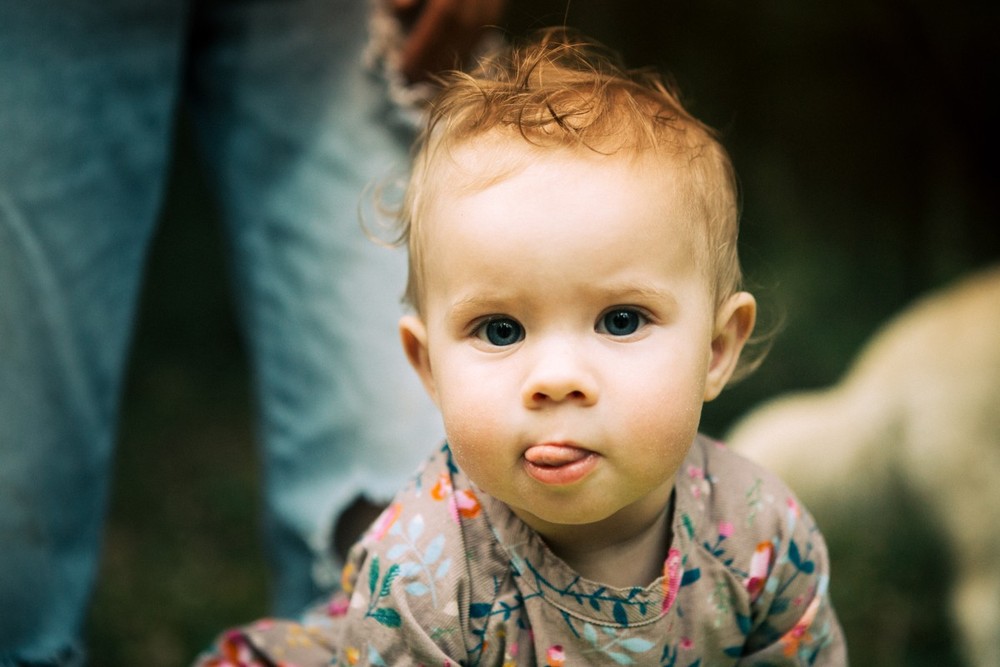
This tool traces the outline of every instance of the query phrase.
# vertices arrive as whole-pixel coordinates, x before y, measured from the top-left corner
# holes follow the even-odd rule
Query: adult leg
[[[76,664],[83,659],[78,637],[95,575],[106,505],[108,473],[120,389],[140,273],[159,202],[173,108],[183,17],[177,3],[65,0],[31,3],[3,0],[0,4],[0,602],[0,664]]]
[[[397,328],[405,270],[403,253],[382,248],[365,237],[357,214],[367,185],[405,164],[410,131],[393,121],[383,84],[364,71],[360,55],[366,40],[366,0],[275,0],[267,3],[232,0],[205,5],[203,33],[197,42],[194,97],[198,127],[229,231],[236,285],[256,376],[264,453],[269,538],[277,564],[276,612],[287,614],[298,610],[319,592],[330,555],[331,530],[342,510],[360,494],[386,500],[442,438],[440,422],[399,348]]]

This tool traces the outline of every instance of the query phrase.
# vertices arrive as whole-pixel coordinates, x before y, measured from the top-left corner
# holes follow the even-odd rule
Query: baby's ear
[[[427,331],[424,322],[418,317],[411,315],[405,315],[400,319],[399,326],[401,340],[405,354],[420,378],[426,390],[433,401],[437,404],[437,393],[432,373],[427,344]]]
[[[756,315],[756,303],[754,297],[747,292],[738,292],[729,297],[717,310],[715,325],[711,347],[711,354],[706,381],[704,400],[710,401],[717,397],[732,376],[743,348],[754,327]]]

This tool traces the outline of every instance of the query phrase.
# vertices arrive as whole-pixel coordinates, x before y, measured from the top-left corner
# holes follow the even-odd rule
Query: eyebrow
[[[606,285],[596,286],[594,290],[615,298],[611,300],[623,299],[654,300],[668,301],[672,303],[676,303],[676,298],[672,292],[647,283],[625,282],[623,283],[613,283]]]
[[[599,300],[627,305],[633,302],[655,301],[669,307],[676,305],[677,300],[672,292],[647,283],[627,281],[619,283],[610,283],[606,285],[589,285],[587,291],[598,296]],[[484,296],[477,294],[465,296],[449,304],[448,311],[451,315],[462,315],[467,312],[502,311],[511,303],[518,301],[523,297],[510,290]]]
[[[509,295],[501,296],[494,295],[484,296],[477,294],[472,294],[448,303],[447,310],[450,316],[459,315],[469,312],[478,312],[502,310],[505,305],[520,299],[511,293]]]

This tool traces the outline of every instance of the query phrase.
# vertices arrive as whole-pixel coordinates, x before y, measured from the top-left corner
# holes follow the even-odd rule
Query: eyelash
[[[618,338],[630,336],[649,323],[649,316],[639,308],[628,306],[615,306],[602,314],[595,324],[595,331]],[[475,337],[493,346],[504,347],[512,345],[523,340],[525,336],[524,327],[512,317],[498,315],[486,318],[475,326],[472,333]],[[623,315],[630,319],[623,327],[621,322],[614,323],[612,318],[618,318]],[[619,329],[619,334],[613,331]]]
[[[480,322],[474,329],[473,333],[476,337],[493,346],[502,347],[511,345],[518,342],[524,338],[524,329],[522,325],[512,318],[505,316],[491,316]],[[491,337],[491,333],[496,333],[496,328],[501,326],[506,327],[510,329],[514,339],[507,342],[499,342]]]
[[[598,333],[602,333],[610,335],[614,337],[624,337],[629,336],[635,333],[644,326],[649,323],[649,318],[647,314],[638,308],[630,306],[615,306],[602,314],[595,325],[595,329]],[[620,333],[613,333],[608,325],[612,323],[611,319],[622,315],[629,316],[630,320],[626,326],[628,330]],[[614,328],[617,328],[617,322]]]

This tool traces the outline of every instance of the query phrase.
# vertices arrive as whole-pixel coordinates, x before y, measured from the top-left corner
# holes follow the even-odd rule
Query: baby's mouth
[[[574,484],[586,478],[596,467],[600,459],[598,453],[567,443],[544,443],[529,447],[523,454],[525,472],[536,481],[546,485],[563,486]]]
[[[543,467],[558,467],[571,464],[581,460],[594,453],[571,444],[557,443],[544,443],[529,447],[524,453],[525,460],[530,464]]]

